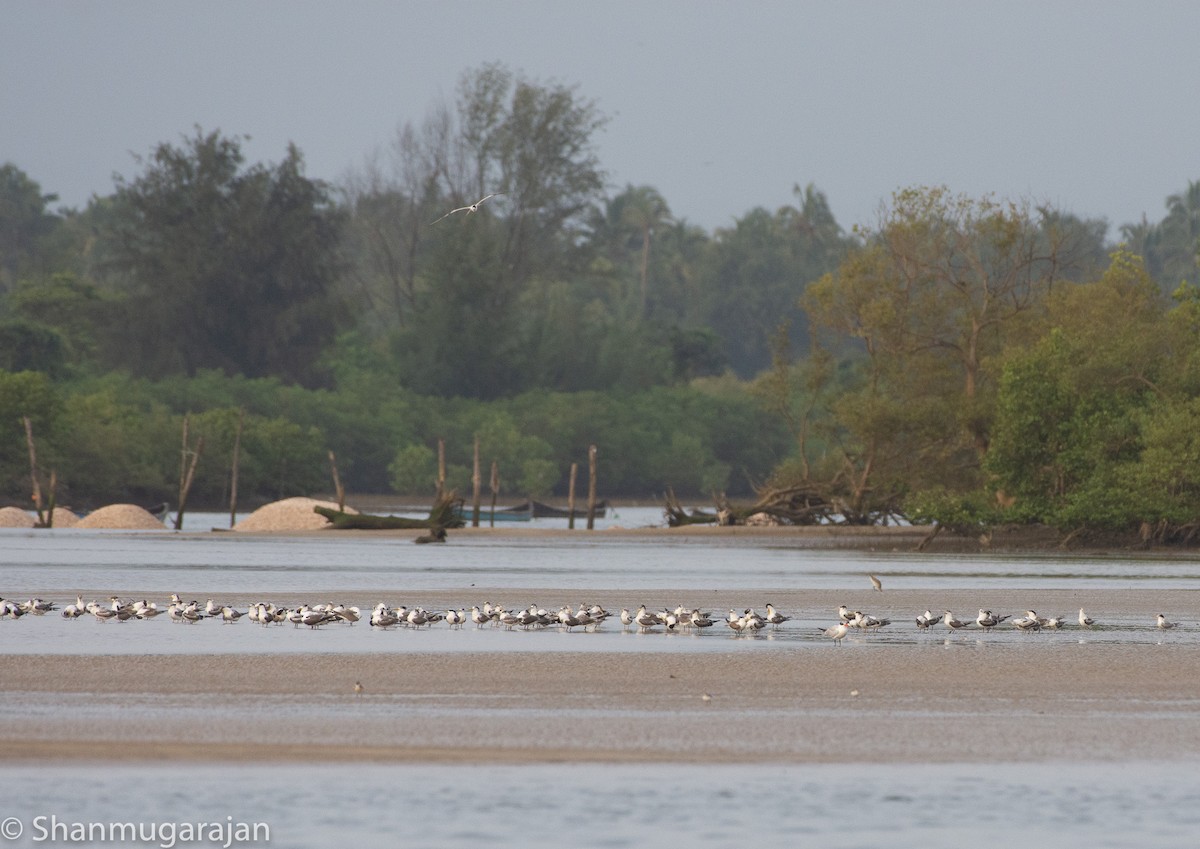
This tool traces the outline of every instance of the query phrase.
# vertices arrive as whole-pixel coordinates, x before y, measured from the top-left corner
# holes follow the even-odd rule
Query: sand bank
[[[923,645],[821,644],[804,649],[710,653],[389,653],[344,655],[0,656],[6,710],[0,711],[0,745],[8,758],[156,758],[185,753],[189,758],[247,760],[353,759],[391,761],[627,761],[898,762],[1108,760],[1200,757],[1200,654],[1192,646],[1085,644],[1067,640],[1007,651],[990,649],[983,641],[933,641]],[[363,682],[364,694],[354,695],[354,681]]]

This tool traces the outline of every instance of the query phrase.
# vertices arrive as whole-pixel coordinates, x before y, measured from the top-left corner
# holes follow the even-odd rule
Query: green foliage
[[[413,495],[431,493],[436,490],[437,476],[437,460],[434,450],[422,444],[409,444],[399,449],[388,467],[390,485],[395,492]]]
[[[37,370],[55,378],[64,377],[67,371],[67,340],[62,334],[51,328],[34,322],[19,319],[0,322],[0,369],[12,372]]]
[[[994,501],[989,501],[982,491],[962,492],[951,491],[943,487],[935,487],[914,493],[905,500],[906,514],[916,524],[938,524],[945,528],[958,533],[971,533],[983,530],[999,521],[1001,514]]]
[[[46,211],[47,204],[57,199],[55,195],[42,193],[40,185],[13,164],[8,161],[0,166],[0,295],[25,276],[42,272],[45,267],[45,245],[60,222],[58,218]]]
[[[1179,364],[1195,361],[1198,338],[1179,330],[1187,325],[1187,300],[1170,310],[1136,257],[1118,251],[1103,278],[1093,285],[1064,287],[1049,300],[1046,321],[1050,329],[1034,347],[1010,354],[1004,369],[997,406],[996,424],[985,468],[999,489],[1016,500],[1011,515],[1066,527],[1091,527],[1124,530],[1163,520],[1179,523],[1200,517],[1200,503],[1195,496],[1197,440],[1191,435],[1196,407],[1195,383],[1179,379]]]
[[[284,161],[273,168],[259,165],[244,169],[240,141],[198,131],[179,148],[163,143],[155,149],[144,173],[132,181],[119,180],[111,217],[106,220],[110,279],[127,294],[128,369],[155,377],[181,372],[192,376],[205,367],[251,376],[276,375],[294,381],[316,383],[312,367],[338,329],[339,308],[331,293],[339,267],[337,250],[343,213],[331,203],[326,185],[303,178],[303,158],[293,145]]]

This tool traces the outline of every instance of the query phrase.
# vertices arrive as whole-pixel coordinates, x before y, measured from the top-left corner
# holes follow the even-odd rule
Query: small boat
[[[519,511],[514,508],[497,508],[493,510],[481,507],[479,511],[479,522],[484,523],[489,523],[493,521],[502,522],[526,522],[532,520],[533,514],[527,510]],[[472,507],[460,506],[455,508],[455,517],[466,523],[473,522],[474,512]]]

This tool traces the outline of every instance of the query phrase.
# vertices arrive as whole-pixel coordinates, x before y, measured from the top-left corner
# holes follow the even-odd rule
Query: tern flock
[[[419,606],[393,606],[381,601],[364,614],[360,607],[342,604],[304,604],[288,607],[258,601],[244,610],[209,599],[204,603],[183,600],[175,593],[161,609],[156,602],[110,596],[106,603],[83,600],[82,596],[64,605],[34,597],[23,602],[0,598],[0,620],[44,615],[57,610],[65,620],[90,616],[100,622],[152,619],[162,614],[174,623],[193,624],[209,618],[230,625],[244,618],[263,626],[288,624],[315,629],[334,624],[353,624],[365,619],[371,627],[383,629],[432,627],[443,622],[453,630],[467,626],[530,630],[548,629],[597,631],[614,614],[624,629],[635,629],[639,632],[700,632],[714,626],[726,627],[733,635],[753,635],[795,620],[767,602],[763,614],[750,607],[739,613],[731,608],[724,617],[697,608],[680,605],[673,609],[623,608],[616,615],[596,604],[564,605],[552,610],[535,605],[512,609],[489,603],[432,611]],[[915,626],[924,632],[940,625],[952,632],[970,629],[987,632],[1006,623],[1021,633],[1070,628],[1064,616],[1044,617],[1029,609],[1021,615],[1000,614],[981,608],[974,619],[960,620],[949,609],[938,615],[928,609],[914,618]],[[838,643],[854,630],[870,634],[892,624],[893,620],[841,606],[835,624],[815,630]],[[1097,622],[1080,609],[1076,626],[1085,629],[1097,628]],[[1166,631],[1180,626],[1160,613],[1156,618],[1155,628]]]

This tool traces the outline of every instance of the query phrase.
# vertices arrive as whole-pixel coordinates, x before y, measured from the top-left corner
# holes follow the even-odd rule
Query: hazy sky
[[[437,102],[452,103],[461,72],[495,60],[535,82],[571,85],[611,120],[595,141],[614,191],[629,183],[658,188],[676,215],[711,231],[761,205],[770,209],[793,202],[792,186],[813,183],[826,194],[841,225],[869,224],[893,191],[904,186],[941,184],[970,195],[1027,198],[1116,225],[1163,216],[1165,199],[1200,178],[1200,2],[1030,0],[1026,2],[794,2],[647,0],[362,1],[3,0],[0,10],[0,160],[13,162],[68,206],[82,207],[91,195],[112,193],[114,171],[132,179],[141,169],[132,157],[201,129],[251,137],[242,149],[250,162],[278,162],[292,140],[306,157],[308,177],[336,180],[390,141],[403,122],[419,124]]]

